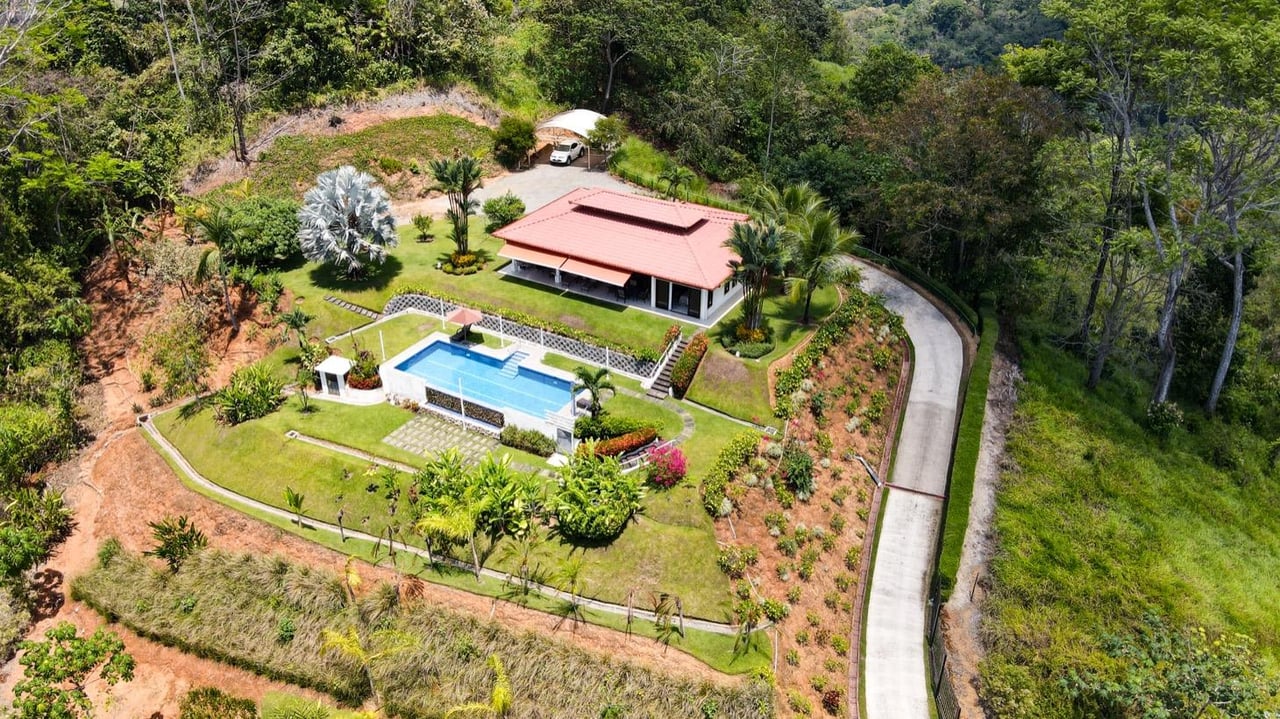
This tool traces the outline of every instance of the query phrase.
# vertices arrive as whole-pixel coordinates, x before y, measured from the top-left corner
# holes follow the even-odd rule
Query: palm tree
[[[284,326],[286,334],[285,337],[287,340],[287,332],[291,330],[295,333],[295,337],[301,350],[304,340],[303,332],[309,322],[316,318],[308,314],[300,308],[296,307],[287,312],[282,313],[277,317],[277,322]]]
[[[494,683],[488,703],[471,703],[452,708],[445,713],[445,719],[452,717],[474,713],[501,719],[509,714],[513,700],[511,687],[502,662],[496,653],[490,655],[488,662],[493,670],[495,675]]]
[[[302,527],[301,511],[305,497],[305,495],[295,492],[291,487],[287,486],[284,491],[286,502],[290,509],[295,513],[297,523],[301,529]]]
[[[415,530],[426,537],[438,539],[448,542],[467,542],[473,558],[474,573],[477,581],[480,577],[480,562],[476,542],[476,536],[479,530],[479,521],[482,510],[482,504],[465,496],[457,499],[447,498],[439,503],[444,506],[424,514],[415,525]]]
[[[393,630],[381,630],[368,633],[360,632],[353,623],[341,631],[330,628],[323,629],[321,651],[345,656],[359,664],[368,684],[375,706],[381,707],[382,703],[372,672],[373,666],[384,659],[411,648],[417,643],[410,635]]]
[[[669,199],[674,199],[678,196],[678,192],[681,187],[685,188],[687,198],[689,189],[695,177],[692,171],[671,161],[666,165],[659,174],[659,182],[666,182],[667,188],[666,194]]]
[[[841,228],[837,216],[833,211],[824,208],[811,213],[800,220],[791,236],[791,266],[794,274],[790,281],[792,290],[797,297],[804,295],[803,325],[809,323],[812,296],[815,290],[835,282],[846,280],[855,275],[856,271],[851,252],[860,237],[856,232]]]
[[[743,285],[743,306],[744,327],[749,330],[759,329],[761,325],[764,299],[767,293],[770,280],[783,272],[787,263],[787,232],[773,221],[766,224],[756,223],[747,224],[737,223],[733,226],[730,238],[723,244],[738,255],[739,259],[729,261],[733,279]]]
[[[582,557],[576,557],[567,561],[555,574],[560,589],[568,594],[570,598],[565,608],[566,612],[560,621],[562,622],[564,618],[572,618],[575,624],[586,619],[581,607],[580,597],[585,588],[585,582],[582,577],[583,567]]]
[[[471,194],[482,187],[483,167],[475,157],[466,156],[450,159],[436,159],[429,162],[430,168],[437,183],[433,189],[445,192],[449,200],[448,218],[453,225],[452,238],[457,246],[457,254],[467,254],[469,249],[469,217],[476,213],[478,202],[471,199]]]
[[[308,190],[298,216],[300,225],[298,235],[304,256],[310,261],[331,263],[344,270],[349,277],[359,275],[367,262],[380,263],[385,260],[388,248],[394,248],[398,243],[388,195],[369,174],[361,172],[350,166],[344,166],[318,175],[316,186]]]
[[[585,390],[590,393],[590,402],[588,410],[593,419],[597,418],[602,413],[601,394],[605,389],[615,393],[616,389],[610,378],[609,371],[603,367],[593,370],[579,365],[574,371],[577,378],[572,388],[573,395]]]
[[[747,197],[748,204],[763,220],[786,226],[790,226],[813,213],[824,208],[826,200],[805,182],[780,189],[772,185],[761,185]]]
[[[197,265],[195,277],[197,283],[207,281],[214,273],[220,278],[226,313],[233,332],[238,332],[239,326],[230,300],[227,253],[239,241],[240,235],[246,228],[244,221],[227,207],[215,204],[199,208],[192,214],[192,219],[198,232],[203,240],[213,245],[202,252]]]

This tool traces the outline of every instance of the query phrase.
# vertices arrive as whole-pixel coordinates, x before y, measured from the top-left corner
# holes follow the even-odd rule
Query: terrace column
[[[656,277],[651,276],[650,278],[651,286],[649,295],[650,297],[650,308],[657,308],[656,301]]]
[[[555,270],[555,282],[557,285],[562,284],[561,270],[557,267]]]

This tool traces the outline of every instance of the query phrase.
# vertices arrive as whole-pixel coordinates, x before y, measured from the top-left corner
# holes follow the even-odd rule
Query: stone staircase
[[[506,378],[513,378],[517,376],[520,364],[530,355],[522,351],[517,351],[510,355],[505,361],[499,373],[500,376]]]
[[[376,320],[382,317],[381,313],[371,309],[363,307],[331,295],[326,295],[323,300],[353,313],[359,314],[372,320]]]
[[[670,391],[672,371],[675,364],[683,354],[690,340],[686,338],[681,338],[676,347],[661,370],[653,385],[645,393],[651,398],[660,400],[668,396]]]

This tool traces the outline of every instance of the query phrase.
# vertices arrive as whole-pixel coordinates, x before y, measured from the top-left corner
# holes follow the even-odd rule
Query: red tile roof
[[[669,201],[601,188],[579,188],[493,233],[514,246],[575,258],[627,272],[645,274],[696,288],[711,289],[724,283],[731,273],[728,263],[738,256],[723,246],[735,223],[748,221],[748,215],[693,204]]]

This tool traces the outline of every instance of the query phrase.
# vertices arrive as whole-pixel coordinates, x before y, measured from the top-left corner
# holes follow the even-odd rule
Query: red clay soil
[[[892,400],[902,351],[895,346],[891,369],[878,373],[870,364],[870,350],[879,346],[866,328],[851,331],[846,341],[830,349],[813,374],[814,390],[825,392],[829,400],[821,424],[806,407],[786,425],[786,437],[801,442],[815,461],[816,490],[809,502],[796,502],[791,509],[783,509],[773,493],[745,486],[741,476],[725,490],[738,507],[730,522],[717,521],[717,539],[723,544],[759,549],[759,562],[746,573],[757,599],[772,599],[789,605],[791,614],[777,625],[777,701],[779,718],[803,716],[789,706],[793,694],[808,702],[814,715],[823,715],[822,692],[815,688],[813,681],[824,682],[823,691],[845,691],[850,661],[857,661],[857,652],[838,654],[831,648],[831,637],[848,637],[856,594],[862,590],[857,584],[858,562],[846,566],[846,553],[857,549],[859,559],[869,530],[867,521],[874,485],[854,455],[859,453],[874,466],[880,461],[891,411],[886,405],[884,416],[867,430],[846,431],[845,424],[854,411],[867,406],[871,393],[882,390]],[[785,557],[764,521],[765,514],[780,512],[787,518],[787,536],[793,536],[797,526],[821,527],[831,535],[832,516],[840,515],[847,524],[830,549],[822,552],[819,540],[811,540],[792,557]],[[810,548],[821,551],[811,578],[803,581],[797,572],[804,552]],[[851,582],[850,588],[841,592],[835,579],[841,576]],[[787,592],[797,586],[801,593],[797,602],[789,602]],[[821,434],[830,438],[831,448],[825,452],[818,441]],[[779,566],[789,567],[789,579],[780,579]],[[842,712],[848,712],[849,696],[842,696]],[[776,461],[772,460],[767,474],[776,471]],[[793,665],[787,655],[794,651]],[[861,389],[855,398],[853,387]]]
[[[104,262],[88,274],[86,296],[94,308],[94,333],[84,350],[95,381],[84,389],[84,405],[98,436],[78,457],[49,472],[49,484],[66,490],[66,500],[75,513],[76,529],[36,577],[44,587],[39,603],[44,608],[28,636],[36,639],[57,622],[69,621],[90,632],[104,621],[91,610],[68,597],[68,581],[90,567],[103,540],[114,536],[132,551],[150,548],[149,521],[185,514],[208,535],[211,546],[231,551],[282,555],[290,560],[338,572],[345,565],[346,556],[276,529],[188,490],[135,429],[133,404],[147,404],[134,368],[140,366],[138,344],[147,327],[159,318],[166,303],[146,299],[136,275],[126,284],[113,262]],[[269,691],[286,690],[308,696],[319,695],[157,644],[114,626],[138,664],[134,681],[116,687],[109,699],[101,686],[91,689],[98,716],[124,719],[177,717],[179,699],[192,687],[217,686],[256,700]],[[581,647],[685,677],[728,683],[740,681],[715,671],[691,657],[648,640],[605,629],[564,623],[557,631],[558,617],[428,583],[423,588],[421,600],[499,622],[510,628],[550,634]],[[270,350],[262,332],[252,341],[244,327],[236,338],[219,326],[209,342],[219,359],[211,383],[217,387],[233,368],[260,358]],[[8,704],[21,669],[16,658],[0,668],[0,702]],[[393,577],[389,569],[364,565],[361,571],[372,584]],[[247,325],[269,326],[247,305],[242,315]]]

